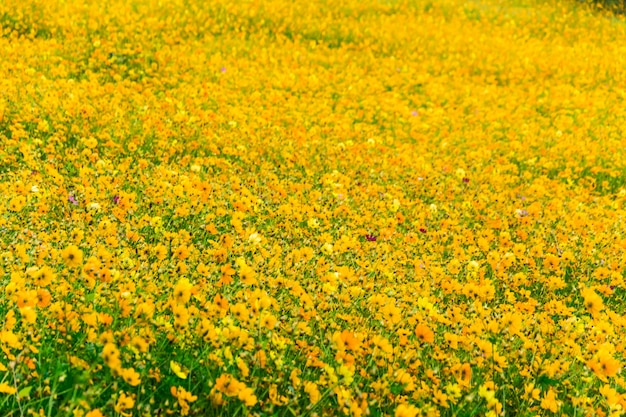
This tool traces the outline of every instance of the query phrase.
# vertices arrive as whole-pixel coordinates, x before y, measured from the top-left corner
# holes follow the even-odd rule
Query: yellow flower
[[[198,397],[185,390],[184,388],[179,386],[180,387],[171,387],[170,391],[173,396],[177,398],[178,403],[181,408],[181,415],[184,416],[188,415],[190,408],[189,403],[196,401]]]
[[[174,317],[175,325],[180,328],[183,328],[187,326],[190,318],[189,311],[186,307],[182,305],[177,304],[173,306],[172,311]]]
[[[584,288],[581,290],[581,294],[584,300],[584,305],[588,312],[595,316],[596,316],[603,310],[604,306],[602,298],[591,288]]]
[[[174,289],[174,301],[178,304],[185,305],[190,299],[191,295],[191,291],[193,287],[188,278],[181,278],[176,285]]]
[[[243,386],[240,390],[238,394],[238,398],[243,402],[244,402],[246,406],[250,407],[254,406],[257,402],[257,398],[254,394],[254,390],[251,388]]]
[[[254,270],[250,267],[246,265],[247,266],[242,266],[239,273],[241,281],[244,285],[251,286],[256,285],[257,283],[257,279],[256,279]]]
[[[0,383],[0,393],[9,394],[14,394],[18,391],[14,387],[4,382]]]
[[[136,386],[139,385],[141,381],[139,373],[138,373],[132,368],[123,368],[120,373],[125,382],[132,386]]]
[[[382,307],[381,313],[385,322],[391,325],[395,325],[399,323],[402,319],[402,313],[401,309],[390,303]]]
[[[602,374],[611,377],[616,375],[620,369],[621,365],[620,362],[607,352],[600,352],[598,356],[598,366]]]
[[[9,210],[13,212],[19,212],[23,209],[26,204],[26,199],[23,195],[19,195],[12,198],[9,203]]]
[[[20,313],[24,321],[29,324],[35,324],[36,322],[37,317],[37,313],[34,308],[30,307],[23,307],[21,308],[20,309]]]
[[[120,392],[120,394],[114,408],[115,411],[125,417],[128,417],[132,415],[132,413],[126,411],[133,409],[135,403],[134,396],[127,396],[124,392]]]
[[[606,377],[614,377],[619,371],[621,367],[621,363],[616,359],[613,356],[608,350],[607,348],[603,347],[598,352],[591,360],[587,361],[587,365],[601,380],[606,381]]]
[[[459,384],[464,387],[469,387],[471,382],[472,375],[472,371],[471,367],[469,363],[464,363],[456,368],[455,375]]]
[[[245,303],[238,303],[231,306],[230,309],[232,316],[234,316],[237,320],[245,322],[249,319],[250,315]]]
[[[80,267],[83,262],[83,252],[75,245],[69,245],[63,250],[61,254],[66,265],[71,268]]]
[[[102,356],[106,365],[113,370],[118,370],[121,368],[121,364],[120,353],[115,344],[111,343],[106,343],[103,349]]]
[[[274,315],[270,314],[263,314],[261,317],[261,325],[269,330],[271,330],[275,328],[278,321],[277,319]]]
[[[132,338],[131,342],[131,346],[134,348],[139,352],[144,353],[148,352],[149,348],[149,344],[144,337],[138,336],[136,336]]]
[[[396,382],[403,386],[404,391],[409,392],[413,391],[415,388],[415,384],[413,378],[410,373],[402,369],[399,369],[395,378]]]
[[[551,387],[543,397],[540,404],[543,409],[551,411],[552,413],[556,413],[560,407],[560,403],[557,399],[556,394]]]
[[[321,398],[321,394],[318,388],[317,384],[314,384],[316,383],[310,381],[306,381],[305,383],[304,381],[304,390],[309,396],[309,400],[311,404],[314,404],[318,402]]]
[[[5,344],[14,349],[20,349],[22,348],[22,344],[19,339],[18,335],[10,331],[1,331],[0,334],[0,342],[4,343]]]
[[[403,404],[398,405],[395,411],[394,416],[397,417],[415,417],[419,414],[420,410],[415,406],[410,404],[403,403]]]
[[[44,266],[38,270],[35,274],[34,279],[37,286],[41,287],[45,287],[51,284],[54,278],[55,278],[55,274],[53,270],[48,266]]]
[[[170,368],[175,375],[182,379],[186,379],[188,375],[188,370],[186,369],[180,364],[174,361],[170,361]]]
[[[162,261],[167,257],[168,251],[167,247],[163,244],[159,244],[154,247],[153,251],[154,255],[158,260]]]

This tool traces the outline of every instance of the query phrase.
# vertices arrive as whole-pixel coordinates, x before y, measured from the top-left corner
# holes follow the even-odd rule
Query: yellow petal
[[[187,370],[181,365],[174,361],[170,361],[170,367],[174,374],[178,376],[178,377],[182,379],[186,379],[188,374],[188,370]]]
[[[11,394],[15,394],[17,390],[13,387],[3,382],[4,383],[0,383],[0,393]]]

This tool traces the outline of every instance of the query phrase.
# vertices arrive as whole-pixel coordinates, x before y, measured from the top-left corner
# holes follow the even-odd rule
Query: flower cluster
[[[626,143],[624,139],[626,59],[624,18],[605,16],[575,1],[495,1],[347,0],[332,4],[284,0],[256,2],[184,0],[86,1],[5,0],[0,7],[0,415],[100,417],[104,416],[343,415],[349,416],[564,415],[626,415],[626,381],[622,370],[626,356]]]

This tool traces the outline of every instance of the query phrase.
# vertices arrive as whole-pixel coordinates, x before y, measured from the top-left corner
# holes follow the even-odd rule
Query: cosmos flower
[[[83,265],[83,252],[75,245],[69,245],[63,250],[61,254],[66,265],[71,268],[75,268]]]
[[[423,324],[418,324],[415,328],[415,334],[418,339],[421,343],[433,343],[434,341],[434,332],[427,326]]]

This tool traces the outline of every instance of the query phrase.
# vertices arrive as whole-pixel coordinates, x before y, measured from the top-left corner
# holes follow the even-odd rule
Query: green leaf
[[[393,383],[390,388],[390,392],[395,395],[398,395],[402,393],[404,389],[404,385],[395,383]]]
[[[541,374],[537,379],[537,385],[538,385],[543,389],[544,389],[551,386],[555,386],[559,384],[559,380],[549,378],[549,377],[544,374]]]
[[[33,387],[31,386],[27,386],[29,387],[25,387],[20,390],[17,395],[18,399],[22,399],[23,398],[28,397]]]

